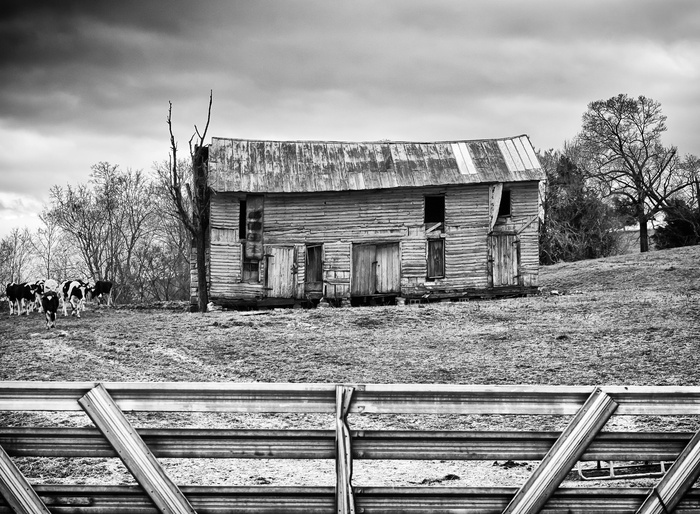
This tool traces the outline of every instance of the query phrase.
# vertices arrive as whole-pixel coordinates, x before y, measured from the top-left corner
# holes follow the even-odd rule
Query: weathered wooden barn
[[[211,191],[209,246],[209,296],[212,303],[225,306],[246,305],[256,306],[327,301],[339,304],[441,299],[536,292],[538,280],[539,183],[545,178],[527,135],[502,139],[422,143],[408,142],[385,142],[264,141],[213,138],[208,154],[208,181]]]

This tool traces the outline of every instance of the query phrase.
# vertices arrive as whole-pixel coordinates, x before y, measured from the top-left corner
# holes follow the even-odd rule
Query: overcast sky
[[[669,127],[663,142],[678,146],[680,153],[700,155],[700,2],[696,0],[577,0],[493,0],[211,1],[4,1],[0,18],[0,238],[14,226],[34,228],[51,186],[88,182],[91,165],[105,160],[126,169],[151,170],[154,162],[167,159],[170,144],[165,115],[172,100],[175,133],[184,155],[195,125],[204,128],[209,91],[214,90],[210,136],[286,140],[309,139],[362,141],[383,139],[421,141],[489,138],[528,134],[536,149],[560,148],[579,131],[587,103],[621,94],[648,96],[661,103]]]

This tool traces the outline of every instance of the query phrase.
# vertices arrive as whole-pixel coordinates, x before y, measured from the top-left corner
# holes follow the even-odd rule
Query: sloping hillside
[[[540,282],[544,291],[558,290],[566,292],[579,291],[622,291],[626,290],[663,292],[684,294],[700,292],[700,245],[667,250],[663,250],[640,254],[629,254],[606,258],[568,263],[562,263],[541,268]]]

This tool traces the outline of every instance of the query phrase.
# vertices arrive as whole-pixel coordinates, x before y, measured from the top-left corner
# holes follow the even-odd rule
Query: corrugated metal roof
[[[235,191],[255,193],[280,192],[340,191],[461,184],[530,181],[544,179],[544,174],[527,135],[501,139],[434,142],[387,142],[263,141],[220,138],[213,138],[209,151],[209,177],[211,187],[218,192]]]

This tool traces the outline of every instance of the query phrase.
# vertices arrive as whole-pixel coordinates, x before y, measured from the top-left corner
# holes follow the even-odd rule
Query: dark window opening
[[[259,261],[254,259],[243,259],[242,278],[244,282],[259,282]]]
[[[503,189],[501,199],[499,207],[498,216],[511,216],[511,191]]]
[[[246,210],[247,210],[246,200],[240,200],[239,205],[239,239],[243,240],[246,239],[247,231],[246,229],[247,225],[247,214]]]
[[[306,276],[305,281],[307,285],[307,290],[322,290],[323,276],[323,264],[322,257],[323,251],[323,246],[319,244],[312,245],[308,245],[306,249],[306,268],[305,272]]]
[[[445,266],[444,243],[444,239],[430,239],[428,243],[427,272],[427,278],[430,279],[444,278],[445,274]]]
[[[424,222],[427,224],[441,224],[437,228],[441,229],[445,219],[445,196],[425,196],[425,203]]]

